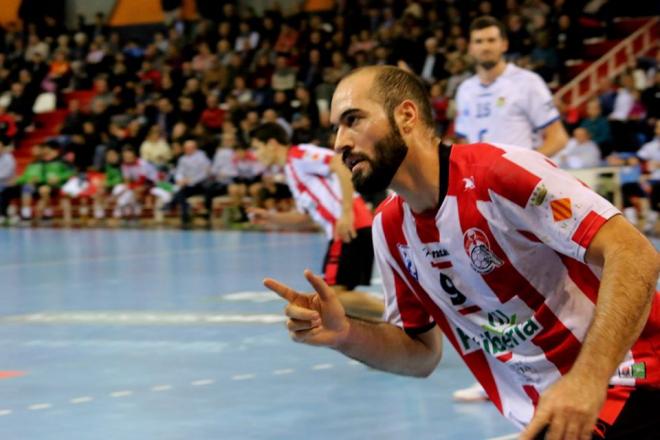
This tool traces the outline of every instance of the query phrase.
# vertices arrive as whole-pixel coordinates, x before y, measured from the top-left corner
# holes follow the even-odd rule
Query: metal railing
[[[572,108],[576,108],[580,106],[596,93],[600,79],[604,77],[614,78],[622,72],[634,62],[636,57],[646,52],[658,43],[656,36],[660,22],[660,17],[654,17],[631,35],[622,41],[603,56],[578,75],[558,91],[555,95],[556,100],[563,103]]]

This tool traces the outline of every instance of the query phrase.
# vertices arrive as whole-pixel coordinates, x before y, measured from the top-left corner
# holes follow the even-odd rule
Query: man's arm
[[[345,317],[345,312],[334,291],[319,277],[307,270],[304,275],[317,293],[310,296],[301,294],[286,286],[272,279],[266,279],[263,284],[289,302],[284,312],[288,318],[287,326],[293,340],[311,345],[331,347],[374,368],[402,375],[421,377],[430,375],[440,360],[442,352],[442,340],[440,330],[436,327],[415,336],[409,335],[400,328],[388,323],[371,323]]]
[[[340,183],[342,200],[342,214],[335,227],[335,238],[338,238],[345,242],[350,242],[357,235],[353,224],[354,220],[353,207],[353,199],[354,189],[351,178],[351,174],[342,161],[340,155],[335,155],[331,160],[329,166],[330,170],[337,175]]]
[[[660,269],[660,256],[649,241],[621,216],[615,216],[602,226],[587,250],[586,259],[588,263],[603,267],[603,273],[593,321],[588,331],[580,353],[573,367],[574,372],[597,377],[606,385],[626,353],[637,339],[647,321],[655,291]]]
[[[544,143],[536,150],[547,157],[551,157],[555,155],[564,148],[569,139],[569,137],[560,119],[555,121],[544,129]]]
[[[533,439],[545,426],[550,425],[547,439],[576,438],[591,438],[592,430],[605,399],[608,383],[625,354],[638,338],[648,319],[660,268],[660,258],[650,242],[618,214],[600,228],[587,249],[586,260],[589,264],[601,266],[603,270],[594,317],[579,354],[571,370],[542,395],[534,418],[521,437],[522,440]]]
[[[252,207],[247,209],[248,214],[252,223],[259,224],[268,224],[280,226],[284,226],[301,227],[310,226],[315,224],[309,215],[295,210],[284,212],[275,212],[260,208]]]

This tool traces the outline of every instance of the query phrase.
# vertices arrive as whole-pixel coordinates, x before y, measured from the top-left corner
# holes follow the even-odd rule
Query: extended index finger
[[[275,280],[270,278],[266,278],[263,282],[264,286],[271,290],[287,301],[292,303],[298,297],[298,293],[289,287]]]

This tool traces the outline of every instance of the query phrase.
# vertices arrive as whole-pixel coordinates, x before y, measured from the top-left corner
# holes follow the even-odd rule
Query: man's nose
[[[334,147],[335,152],[339,154],[343,154],[345,150],[350,150],[354,147],[352,137],[344,127],[340,127],[337,132],[336,135]]]

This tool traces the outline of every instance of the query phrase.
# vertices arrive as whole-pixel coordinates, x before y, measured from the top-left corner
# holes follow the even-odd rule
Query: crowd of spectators
[[[395,64],[413,70],[428,86],[439,133],[451,140],[454,90],[471,72],[467,29],[472,18],[485,14],[502,18],[508,29],[510,60],[535,71],[554,87],[568,80],[564,61],[580,56],[581,39],[586,36],[575,18],[589,16],[608,25],[613,13],[607,2],[523,0],[464,1],[434,0],[343,1],[343,6],[326,12],[284,14],[276,8],[258,14],[226,1],[213,17],[190,22],[173,19],[154,32],[146,32],[138,38],[126,38],[119,30],[108,27],[102,13],[90,25],[81,19],[73,30],[47,16],[36,22],[0,26],[0,218],[9,219],[8,206],[19,199],[22,219],[53,216],[52,201],[60,199],[64,218],[70,222],[72,199],[94,217],[139,218],[145,205],[157,214],[177,209],[186,225],[191,219],[186,199],[198,195],[203,202],[197,210],[212,220],[214,197],[224,196],[229,207],[227,222],[246,220],[241,208],[244,198],[273,209],[289,209],[284,196],[271,188],[283,178],[281,169],[264,169],[249,148],[249,132],[262,122],[277,122],[287,130],[293,142],[332,146],[333,132],[329,118],[329,103],[336,84],[352,68],[373,64]],[[570,168],[638,158],[635,153],[648,142],[657,142],[659,60],[645,60],[613,82],[605,81],[600,94],[587,104],[585,114],[565,121],[574,134],[571,144],[557,161]],[[16,175],[11,152],[33,131],[39,129],[32,112],[37,98],[44,93],[55,97],[57,106],[69,112],[54,136],[33,148],[33,162]],[[94,96],[88,104],[66,98],[74,90],[94,90]],[[643,159],[651,172],[658,165],[657,154]],[[641,194],[649,195],[650,187],[640,183]]]

